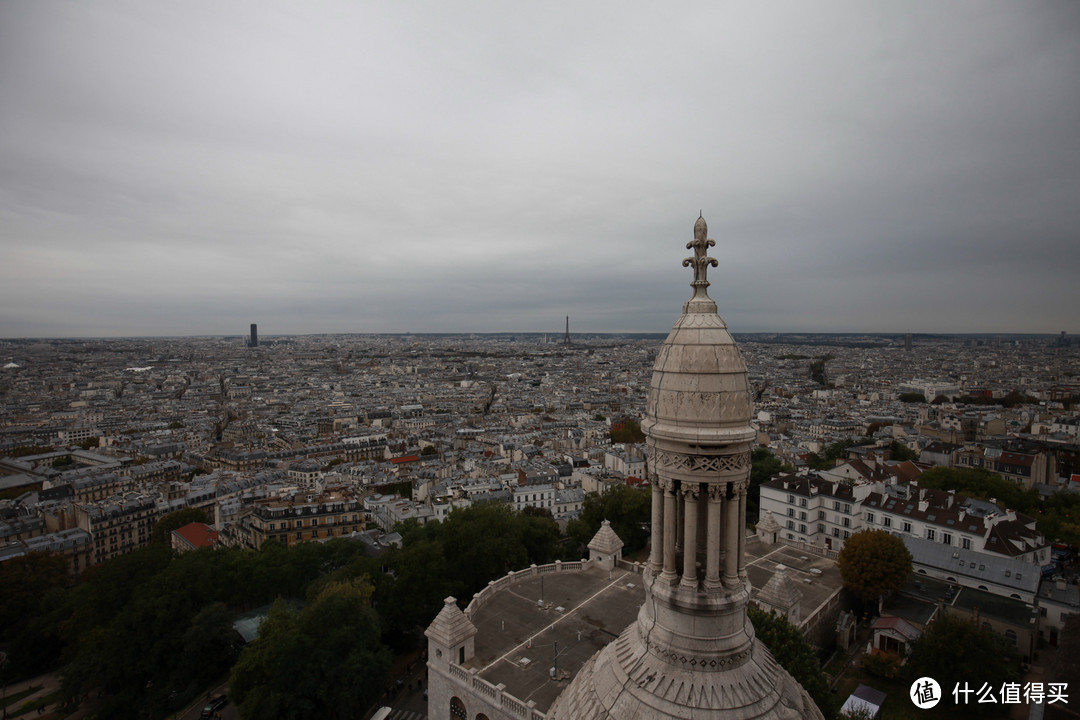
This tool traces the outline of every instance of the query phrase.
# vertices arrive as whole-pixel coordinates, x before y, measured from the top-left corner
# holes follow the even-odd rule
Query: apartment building
[[[261,548],[264,543],[272,539],[287,547],[303,542],[343,536],[365,530],[362,502],[347,491],[339,490],[319,495],[309,494],[296,494],[288,497],[270,498],[254,502],[248,519],[248,544],[255,549]]]
[[[92,536],[94,543],[93,562],[99,563],[132,550],[148,543],[157,516],[155,500],[148,496],[132,492],[102,501],[75,505],[75,524]]]
[[[760,510],[762,519],[770,512],[780,527],[780,534],[783,539],[810,544],[830,550],[839,550],[847,538],[862,528],[859,504],[871,493],[872,484],[864,482],[845,482],[824,478],[818,475],[790,475],[779,476],[760,487]]]

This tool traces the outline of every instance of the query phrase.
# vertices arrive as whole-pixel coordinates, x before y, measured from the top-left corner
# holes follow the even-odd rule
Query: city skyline
[[[267,336],[305,334],[549,332],[556,340],[569,313],[572,333],[667,333],[689,295],[690,272],[679,265],[700,210],[716,242],[710,292],[732,332],[1069,334],[1080,293],[1073,268],[1080,266],[1080,136],[1077,132],[1080,7],[1057,3],[826,4],[717,7],[695,2],[677,14],[647,5],[441,7],[430,3],[376,8],[337,2],[250,5],[103,3],[87,6],[45,1],[0,7],[0,338],[241,335],[255,321]]]

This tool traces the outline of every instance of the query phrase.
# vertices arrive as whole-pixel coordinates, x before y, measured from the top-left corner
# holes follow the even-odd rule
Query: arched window
[[[480,713],[476,716],[475,720],[489,720],[485,713]]]
[[[456,718],[460,720],[468,720],[468,714],[464,705],[460,699],[455,696],[450,699],[450,714],[451,718]]]

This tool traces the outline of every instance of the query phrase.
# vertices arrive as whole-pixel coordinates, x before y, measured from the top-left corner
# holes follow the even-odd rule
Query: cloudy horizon
[[[1065,2],[815,3],[563,3],[151,2],[38,0],[0,3],[0,337],[240,335],[255,321],[263,335],[404,332],[561,332],[567,314],[574,332],[667,332],[689,294],[690,271],[680,265],[700,210],[716,242],[710,292],[732,332],[1073,333],[1080,296],[1080,5]]]

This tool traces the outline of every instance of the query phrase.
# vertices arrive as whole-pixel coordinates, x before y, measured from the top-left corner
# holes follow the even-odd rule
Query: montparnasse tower
[[[693,294],[661,348],[654,367],[642,429],[647,436],[652,493],[651,554],[643,575],[646,596],[635,623],[587,662],[548,712],[548,717],[569,720],[600,718],[623,720],[662,718],[714,719],[786,718],[811,719],[824,717],[803,688],[776,661],[756,637],[746,611],[751,589],[744,565],[746,498],[750,473],[750,453],[755,434],[750,424],[752,404],[745,362],[708,292],[707,269],[719,265],[707,252],[716,243],[707,237],[707,223],[699,216],[688,248],[694,251],[682,264],[693,268]]]

